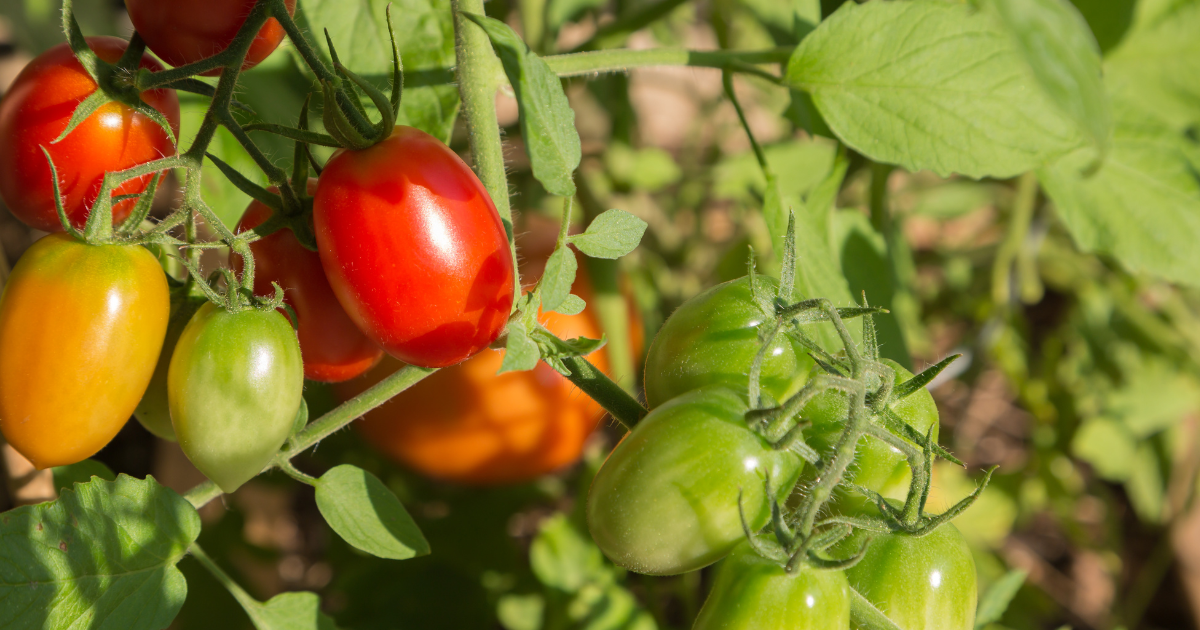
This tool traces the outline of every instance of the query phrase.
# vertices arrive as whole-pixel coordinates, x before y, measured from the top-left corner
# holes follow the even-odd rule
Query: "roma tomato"
[[[149,49],[170,65],[179,66],[213,56],[221,52],[231,43],[255,4],[256,0],[126,0],[126,7],[131,21]],[[275,18],[269,18],[253,40],[242,68],[246,70],[258,64],[276,49],[285,35],[283,28]],[[294,14],[295,0],[285,0],[289,14]],[[208,76],[218,76],[221,70],[204,73]]]
[[[39,468],[76,463],[96,453],[112,439],[129,418],[151,379],[167,326],[170,305],[166,278],[154,255],[141,246],[113,245],[90,246],[64,234],[51,234],[36,242],[19,260],[7,282],[0,303],[0,427],[9,443]]]
[[[851,585],[903,630],[971,630],[974,626],[977,599],[976,568],[970,549],[959,531],[951,524],[945,524],[931,533],[919,538],[901,534],[878,535],[871,541],[863,559],[846,572]]]
[[[748,385],[751,365],[759,349],[758,329],[769,317],[752,301],[748,276],[710,288],[689,300],[673,312],[656,335],[647,354],[645,373],[646,400],[651,409],[683,393],[711,384],[723,384],[743,392]],[[787,335],[779,334],[763,363],[760,381],[761,389],[781,401],[802,386],[813,363],[802,346]],[[778,281],[758,274],[756,288],[760,295],[774,297]]]
[[[161,439],[172,441],[176,440],[170,417],[167,386],[169,365],[178,341],[184,329],[194,314],[207,300],[201,295],[189,295],[184,289],[173,292],[171,299],[170,316],[162,349],[148,386],[134,412],[134,417],[149,431]]]
[[[744,415],[748,409],[744,394],[722,386],[707,386],[682,395],[654,409],[613,450],[592,482],[587,503],[587,520],[593,539],[612,561],[634,572],[656,575],[671,575],[699,569],[726,556],[743,537],[738,505],[739,489],[744,493],[743,502],[749,523],[755,529],[762,527],[769,517],[769,504],[762,477],[769,476],[781,502],[787,499],[804,462],[790,450],[777,450],[745,426]]]
[[[906,497],[908,480],[911,474],[904,453],[874,437],[864,436],[857,445],[855,462],[851,470],[853,482],[892,498]],[[820,453],[828,453],[833,449],[845,425],[848,411],[847,396],[838,392],[829,391],[821,394],[808,403],[801,412],[801,418],[813,422],[811,430],[805,431],[805,441]],[[933,426],[933,440],[938,438],[938,410],[931,394],[926,389],[922,389],[892,404],[892,410],[923,436]],[[880,359],[894,371],[896,385],[914,376],[907,369],[889,359]]]
[[[97,195],[106,171],[118,171],[176,153],[168,134],[151,119],[120,103],[109,103],[95,111],[58,144],[51,144],[66,128],[76,106],[98,88],[64,43],[42,53],[22,70],[0,104],[0,195],[16,217],[31,227],[48,232],[62,231],[54,202],[51,171],[40,146],[47,148],[55,163],[66,214],[73,225],[81,228]],[[141,93],[144,101],[165,115],[178,138],[180,114],[178,98],[173,90],[160,89]],[[116,63],[127,46],[127,41],[111,37],[88,37],[88,45],[101,59]],[[150,181],[150,175],[125,183],[114,190],[113,195],[142,193]],[[113,205],[114,221],[121,221],[131,212],[137,200],[129,199]],[[148,53],[141,60],[140,66],[155,71],[163,69]]]
[[[510,313],[514,289],[514,270],[505,229],[486,190],[471,170],[454,152],[432,136],[411,127],[397,126],[389,138],[362,151],[340,150],[333,155],[320,176],[314,203],[314,224],[321,260],[337,298],[356,325],[384,350],[403,362],[426,367],[443,367],[463,361],[489,345],[500,335]]]
[[[353,323],[339,304],[327,280],[318,254],[303,247],[289,228],[283,228],[249,245],[256,264],[254,291],[257,295],[270,296],[274,294],[273,281],[285,290],[285,301],[296,311],[298,336],[303,356],[305,378],[326,382],[340,382],[359,376],[378,363],[384,351],[370,341]],[[255,200],[249,206],[234,230],[239,233],[255,228],[271,217],[272,209]],[[242,258],[231,253],[230,264],[240,273],[242,269]],[[316,190],[316,178],[307,181],[310,194]]]
[[[366,415],[357,425],[371,445],[403,464],[427,476],[460,483],[487,485],[524,482],[577,462],[586,441],[605,413],[601,407],[550,367],[541,362],[533,370],[498,374],[504,351],[486,350],[460,364],[442,369]],[[600,338],[601,330],[591,307],[578,315],[542,314],[541,321],[550,331],[563,338],[579,337]],[[366,378],[340,384],[336,389],[343,401],[364,391],[403,365],[393,359],[387,359]],[[601,371],[608,371],[606,347],[586,357]],[[575,293],[586,295],[586,288],[577,280]]]
[[[168,371],[168,398],[173,428],[182,450],[197,468],[228,494],[262,471],[289,436],[301,404],[303,384],[303,368],[297,336],[286,318],[278,312],[248,309],[232,313],[209,302],[196,312],[178,340]]]
[[[741,543],[719,566],[716,580],[693,626],[693,630],[833,630],[849,628],[850,602],[849,588],[845,574],[838,570],[819,570],[804,566],[791,575],[777,563],[759,556],[747,543]]]

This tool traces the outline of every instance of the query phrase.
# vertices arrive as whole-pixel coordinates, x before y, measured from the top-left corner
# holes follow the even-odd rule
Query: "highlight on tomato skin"
[[[502,333],[513,304],[515,275],[507,233],[487,190],[461,158],[433,136],[412,127],[397,126],[390,137],[365,150],[339,150],[331,157],[320,176],[314,202],[314,226],[322,265],[339,302],[361,331],[393,357],[409,364],[427,367],[444,367],[458,363],[486,348]]]
[[[339,304],[327,279],[318,254],[303,247],[289,228],[285,227],[249,244],[255,263],[254,294],[270,298],[274,294],[273,281],[283,288],[285,301],[296,313],[298,335],[303,357],[305,378],[325,382],[340,382],[362,375],[379,362],[385,352],[359,330]],[[234,230],[238,234],[256,227],[271,217],[272,210],[262,202],[252,201]],[[242,257],[230,252],[230,266],[240,274],[243,267]],[[311,177],[307,183],[309,195],[316,191],[317,180]]]
[[[51,170],[41,147],[48,151],[57,169],[64,209],[72,225],[81,228],[98,193],[105,172],[118,171],[173,154],[177,151],[168,134],[157,122],[118,102],[101,106],[59,142],[53,142],[65,130],[76,106],[98,88],[65,42],[42,53],[22,70],[0,102],[0,196],[14,215],[28,226],[47,232],[63,231],[55,206]],[[141,99],[165,115],[175,135],[179,137],[180,108],[175,90],[158,89],[142,92]],[[88,46],[104,61],[118,62],[129,42],[113,37],[87,37]],[[152,179],[148,175],[124,183],[113,191],[114,196],[141,193]],[[136,199],[129,199],[113,204],[113,222],[120,222],[134,209]],[[150,54],[144,54],[139,66],[155,71],[164,69]]]
[[[225,50],[234,39],[257,0],[126,0],[125,4],[131,21],[151,51],[171,66],[179,66],[213,56]],[[259,64],[277,48],[285,36],[284,27],[274,18],[269,18],[252,41],[241,70],[247,70]],[[289,15],[295,13],[295,0],[285,0]],[[205,72],[204,76],[220,76],[221,69]]]
[[[25,252],[9,276],[0,303],[0,403],[0,428],[6,440],[39,469],[76,463],[96,453],[114,437],[131,416],[151,379],[165,336],[169,314],[169,293],[165,276],[156,258],[146,248],[134,245],[88,245],[60,232],[43,237]]]

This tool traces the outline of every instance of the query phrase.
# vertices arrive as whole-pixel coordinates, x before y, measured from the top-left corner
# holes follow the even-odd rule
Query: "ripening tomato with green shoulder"
[[[57,172],[64,209],[71,224],[81,229],[99,191],[105,172],[122,170],[177,153],[169,134],[154,120],[121,103],[106,103],[85,119],[62,140],[54,142],[66,128],[77,105],[96,91],[97,85],[79,63],[65,42],[44,52],[24,67],[0,102],[0,194],[13,215],[32,228],[55,233],[63,230],[55,205],[51,169],[41,147],[49,152]],[[175,90],[157,89],[141,92],[142,100],[165,116],[176,138],[179,134],[180,108]],[[87,37],[88,46],[105,62],[118,62],[129,42],[113,37]],[[150,184],[150,174],[115,187],[113,195],[139,194]],[[120,222],[132,212],[137,199],[127,199],[113,204],[113,222]],[[148,54],[143,55],[139,66],[155,72],[164,68]]]
[[[202,306],[188,323],[178,341],[168,370],[168,399],[173,428],[181,448],[194,465],[226,493],[232,492],[264,469],[289,436],[302,402],[303,368],[297,335],[286,318],[276,310],[263,310],[249,307],[233,312],[209,302]]]
[[[977,579],[974,559],[966,541],[954,525],[947,523],[925,536],[915,537],[902,533],[876,535],[872,539],[863,558],[846,572],[851,586],[873,604],[902,630],[973,630],[977,601]],[[857,531],[846,546],[857,548],[865,534]]]
[[[462,159],[436,138],[412,127],[397,126],[389,137],[365,150],[341,149],[334,153],[320,175],[313,208],[314,227],[323,268],[339,302],[360,330],[391,355],[405,363],[426,367],[444,367],[461,362],[492,344],[506,325],[514,298],[515,272],[506,230],[486,189]]]
[[[651,409],[681,394],[706,385],[721,384],[744,390],[748,385],[751,366],[761,346],[758,337],[760,329],[771,317],[753,300],[748,276],[715,286],[686,301],[671,314],[655,336],[647,353],[645,369],[645,391],[647,404]],[[780,401],[798,390],[804,383],[813,362],[803,347],[788,335],[781,333],[776,337],[763,362],[760,380],[761,389]],[[757,274],[755,290],[770,302],[776,294],[778,282],[770,277]]]
[[[903,499],[907,494],[908,484],[911,475],[905,455],[898,449],[874,437],[864,436],[858,444],[854,463],[849,472],[854,483],[880,493],[889,498]],[[824,392],[808,402],[802,410],[800,417],[812,423],[812,427],[804,432],[805,441],[820,453],[829,452],[836,444],[844,428],[848,415],[848,401],[846,394],[833,390]],[[891,409],[910,426],[923,436],[932,429],[932,439],[938,440],[939,418],[937,407],[929,391],[922,388],[906,397],[891,403]],[[906,368],[889,359],[879,359],[894,371],[894,383],[898,385],[914,376]],[[852,502],[862,502],[861,498],[856,495],[848,499]]]
[[[178,66],[208,58],[225,50],[232,42],[254,7],[256,0],[126,0],[125,4],[131,22],[150,50],[171,66]],[[242,66],[242,70],[250,69],[262,61],[278,47],[286,33],[278,20],[273,17],[268,19],[253,39]],[[296,0],[284,0],[289,15],[294,14]],[[219,76],[220,69],[205,72],[204,76]]]
[[[850,628],[850,593],[846,576],[842,570],[823,570],[802,565],[793,573],[789,573],[777,562],[759,555],[744,541],[718,566],[716,580],[691,630],[836,630]]]
[[[587,522],[594,541],[613,562],[635,572],[654,575],[672,575],[699,569],[725,557],[744,536],[739,513],[739,492],[751,527],[757,530],[767,522],[771,510],[762,479],[769,476],[777,501],[785,501],[802,470],[803,460],[791,450],[778,450],[746,426],[744,416],[747,411],[746,392],[712,384],[677,397],[655,408],[614,448],[592,481],[587,504]]]
[[[163,342],[170,310],[167,280],[155,256],[141,245],[89,245],[61,232],[38,239],[21,257],[8,279],[0,303],[0,431],[8,442],[39,469],[70,464],[86,459],[104,447],[128,420],[151,379]]]
[[[251,243],[249,247],[255,260],[254,294],[270,298],[274,295],[273,281],[284,289],[284,300],[296,313],[298,335],[303,357],[305,378],[326,382],[340,382],[362,375],[380,361],[384,351],[368,339],[354,324],[339,303],[327,279],[318,254],[303,247],[290,228],[285,227]],[[272,216],[273,211],[260,201],[252,201],[234,230],[238,234],[258,227]],[[242,257],[230,252],[230,266],[240,274],[243,267]],[[309,195],[315,193],[317,180],[311,177],[307,182]],[[277,188],[270,187],[271,192],[278,192]]]

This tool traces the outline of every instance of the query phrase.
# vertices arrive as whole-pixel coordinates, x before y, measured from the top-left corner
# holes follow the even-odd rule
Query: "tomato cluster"
[[[224,292],[200,278],[170,283],[156,258],[124,221],[149,185],[149,176],[134,178],[115,188],[102,188],[105,175],[175,154],[179,112],[174,90],[145,90],[138,106],[118,82],[103,88],[107,102],[69,128],[76,107],[101,89],[118,68],[87,72],[67,44],[44,53],[23,71],[0,106],[0,191],[14,215],[33,227],[54,233],[37,242],[19,261],[0,300],[0,427],[6,439],[39,468],[75,463],[103,449],[132,414],[162,439],[175,439],[197,468],[228,493],[269,466],[300,418],[304,377],[334,383],[366,374],[386,352],[412,365],[450,367],[483,350],[502,333],[514,300],[515,274],[507,234],[489,195],[469,167],[444,144],[418,129],[400,126],[371,148],[335,152],[318,179],[309,180],[288,213],[275,218],[266,202],[253,201],[229,241],[232,251]],[[183,4],[130,1],[128,10],[151,50],[173,65],[188,64],[218,53],[228,46],[254,4],[253,0],[221,2],[193,16]],[[575,426],[554,426],[561,452],[542,453],[511,475],[542,473],[573,460],[598,418],[597,408],[580,409]],[[270,19],[252,45],[244,67],[260,62],[282,39],[281,25]],[[129,43],[115,38],[90,38],[86,42],[103,63],[118,63]],[[305,247],[292,228],[316,235],[316,252]],[[170,129],[142,112],[141,104],[159,110]],[[281,226],[261,236],[254,232],[274,217]],[[163,67],[147,54],[140,66],[156,73]],[[175,26],[180,37],[158,38]],[[120,197],[113,203],[98,197],[102,193]],[[576,398],[559,385],[563,401]],[[253,255],[256,274],[242,255]],[[96,228],[110,219],[118,228]]]
[[[693,627],[705,630],[720,628],[850,628],[851,587],[902,629],[971,628],[974,622],[975,578],[973,558],[953,525],[930,526],[931,533],[893,519],[901,529],[874,539],[860,558],[853,555],[868,542],[860,529],[847,539],[850,528],[807,555],[788,556],[803,514],[786,506],[807,502],[835,459],[852,414],[847,375],[834,364],[850,365],[846,359],[813,351],[823,359],[815,366],[810,341],[789,331],[770,333],[771,322],[784,317],[775,279],[753,275],[713,287],[684,303],[668,318],[651,344],[646,361],[645,387],[650,413],[616,446],[591,483],[586,513],[593,540],[612,561],[630,570],[651,575],[671,575],[696,570],[721,560],[714,586]],[[889,360],[855,359],[869,367],[861,378],[873,385],[872,396],[889,396],[868,411],[903,421],[913,435],[936,441],[939,415],[928,391],[911,385],[898,395],[891,389],[914,378],[909,371]],[[874,497],[904,498],[911,482],[908,456],[892,444],[862,432],[843,477]],[[821,512],[884,521],[870,502],[846,491],[843,483],[817,506]],[[760,411],[783,411],[793,399],[805,448],[797,448],[756,422]],[[759,401],[748,400],[756,360]],[[838,533],[837,525],[823,529],[824,536]],[[833,377],[837,385],[819,387]]]

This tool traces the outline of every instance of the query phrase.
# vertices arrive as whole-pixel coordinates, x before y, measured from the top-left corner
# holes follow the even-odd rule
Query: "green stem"
[[[1029,232],[1038,191],[1037,175],[1031,171],[1020,176],[1006,235],[997,252],[993,267],[993,304],[1006,309],[1014,294],[1012,287],[1012,279],[1013,267],[1022,246]]]
[[[184,493],[183,497],[191,503],[195,508],[199,509],[222,494],[222,492],[216,484],[210,480],[206,480]]]
[[[287,475],[307,485],[316,486],[317,479],[297,469],[289,459],[282,457],[277,457],[274,461],[274,465],[281,469]]]
[[[484,15],[483,0],[451,0],[454,16],[456,51],[456,78],[462,103],[462,114],[468,128],[470,146],[476,172],[491,196],[503,221],[511,228],[512,220],[499,126],[495,106],[495,96],[501,80],[498,63],[489,39],[484,31],[461,14],[466,12]]]
[[[436,371],[429,368],[423,368],[409,365],[399,370],[371,388],[346,402],[312,422],[292,438],[287,449],[280,453],[279,459],[290,459],[377,407]]]
[[[585,359],[581,357],[570,357],[561,360],[571,372],[567,378],[587,395],[598,403],[629,431],[649,412],[639,402],[606,375]]]
[[[726,69],[735,62],[746,64],[786,64],[793,51],[789,46],[770,49],[751,51],[697,51],[678,48],[661,48],[645,50],[619,49],[548,56],[543,59],[558,76],[565,77],[621,72],[635,68],[661,66],[686,66]]]
[[[235,580],[222,569],[216,563],[198,544],[193,543],[189,550],[191,555],[221,583],[247,612],[253,617],[255,612],[259,610],[261,604],[237,584]]]

